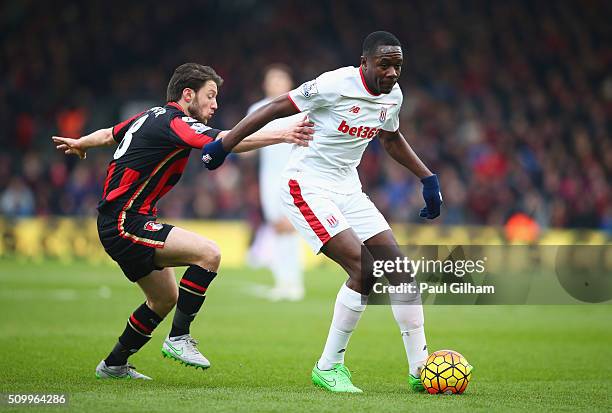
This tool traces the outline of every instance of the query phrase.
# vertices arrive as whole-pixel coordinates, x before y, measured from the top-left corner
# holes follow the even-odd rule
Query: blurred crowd
[[[397,35],[404,45],[404,65],[400,83],[405,94],[400,128],[418,154],[441,178],[445,207],[440,223],[502,225],[513,213],[523,212],[545,227],[601,228],[612,232],[612,43],[610,33],[612,2],[601,0],[545,2],[541,1],[454,0],[397,2],[383,1],[312,1],[308,2],[237,0],[178,2],[45,2],[10,0],[0,3],[0,145],[0,213],[5,216],[59,215],[94,215],[111,152],[104,148],[82,161],[55,153],[49,137],[54,134],[76,137],[93,130],[112,125],[140,107],[164,104],[166,84],[174,68],[186,60],[212,65],[225,80],[219,94],[220,108],[210,124],[228,130],[243,117],[248,106],[262,96],[260,85],[263,67],[274,62],[290,63],[298,84],[339,66],[358,65],[363,37],[373,30],[387,29]],[[257,157],[232,156],[231,161],[213,173],[205,171],[193,158],[181,183],[159,204],[163,218],[185,217],[258,219]],[[365,154],[360,169],[364,188],[390,221],[416,222],[422,201],[419,181],[389,158],[375,139]]]

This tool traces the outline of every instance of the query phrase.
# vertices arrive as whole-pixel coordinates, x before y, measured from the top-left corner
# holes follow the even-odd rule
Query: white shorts
[[[360,190],[349,194],[339,194],[320,187],[301,182],[295,179],[285,180],[281,188],[281,196],[285,214],[296,229],[312,248],[317,255],[324,244],[337,234],[349,228],[353,229],[362,243],[380,233],[390,229],[389,224],[365,193]]]

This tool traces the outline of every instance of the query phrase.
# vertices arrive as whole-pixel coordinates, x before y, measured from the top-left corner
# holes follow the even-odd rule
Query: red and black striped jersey
[[[179,180],[182,175],[192,148],[200,149],[206,144],[215,140],[220,130],[211,128],[185,114],[177,103],[171,102],[162,107],[154,107],[114,126],[112,130],[113,137],[119,144],[108,167],[101,201],[98,205],[98,212],[113,216],[117,214],[132,213],[155,216],[157,212],[155,206],[158,200],[168,192]]]

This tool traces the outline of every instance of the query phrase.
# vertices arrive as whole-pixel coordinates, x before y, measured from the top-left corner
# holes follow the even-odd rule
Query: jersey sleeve
[[[193,118],[186,116],[181,117],[177,116],[170,120],[170,140],[178,147],[201,149],[206,144],[215,140],[221,131],[207,126]]]
[[[112,128],[112,135],[114,140],[118,143],[120,143],[124,136],[133,121],[144,113],[144,111],[137,114],[130,118],[119,123]]]
[[[289,92],[288,96],[298,111],[303,112],[313,110],[317,108],[332,106],[340,98],[340,90],[339,79],[330,72],[326,72],[315,79],[304,83],[297,88]]]

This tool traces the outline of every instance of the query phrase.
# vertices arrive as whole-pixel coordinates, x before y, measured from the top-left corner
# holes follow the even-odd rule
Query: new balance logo
[[[356,114],[359,113],[360,109],[360,107],[358,106],[352,106],[349,110],[349,112]]]

